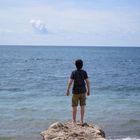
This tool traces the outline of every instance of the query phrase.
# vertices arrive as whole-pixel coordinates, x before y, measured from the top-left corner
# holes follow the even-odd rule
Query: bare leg
[[[81,116],[81,123],[84,123],[83,119],[84,121],[84,118],[85,106],[81,106],[80,110]]]
[[[73,106],[75,107],[72,107],[72,122],[75,127],[76,124],[76,118],[77,110],[77,106]]]

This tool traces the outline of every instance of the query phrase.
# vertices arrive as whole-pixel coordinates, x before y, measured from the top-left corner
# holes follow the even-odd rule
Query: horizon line
[[[0,46],[34,46],[47,47],[138,47],[136,48],[140,47],[140,46],[134,46],[130,45],[132,46],[129,46],[125,45],[127,46],[121,45],[123,46],[119,45],[118,46],[116,45],[30,45],[24,44],[26,45],[20,44],[9,44],[11,45],[7,44],[8,45],[4,44],[0,44]]]

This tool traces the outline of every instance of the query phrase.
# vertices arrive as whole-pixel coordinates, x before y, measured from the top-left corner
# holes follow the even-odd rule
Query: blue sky
[[[79,45],[102,46],[140,46],[140,0],[0,0],[0,45],[6,44],[11,45],[9,44],[34,45]]]

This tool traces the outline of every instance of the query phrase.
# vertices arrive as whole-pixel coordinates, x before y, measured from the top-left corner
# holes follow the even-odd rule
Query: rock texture
[[[104,131],[99,128],[96,126],[89,124],[85,123],[81,125],[80,123],[76,123],[78,124],[75,126],[71,126],[73,125],[69,122],[63,123],[65,124],[58,122],[57,122],[53,124],[48,128],[48,130],[41,132],[41,136],[43,136],[43,140],[105,140],[105,135]]]

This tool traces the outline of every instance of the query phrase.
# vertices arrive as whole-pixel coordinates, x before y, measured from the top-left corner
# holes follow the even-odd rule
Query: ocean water
[[[80,58],[84,60],[84,68],[88,73],[91,83],[91,96],[87,97],[87,104],[86,108],[85,121],[93,123],[100,126],[106,132],[107,139],[114,140],[140,140],[140,48],[130,47],[120,48],[106,47],[69,47],[71,46],[63,47],[57,47],[49,46],[51,47],[39,46],[0,46],[0,140],[37,140],[41,139],[40,132],[46,129],[52,123],[58,121],[64,122],[71,119],[71,94],[69,97],[65,96],[65,92],[67,84],[67,81],[71,73],[71,71],[75,69],[74,63],[75,59]],[[79,118],[79,113],[77,116],[77,121]]]

